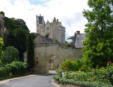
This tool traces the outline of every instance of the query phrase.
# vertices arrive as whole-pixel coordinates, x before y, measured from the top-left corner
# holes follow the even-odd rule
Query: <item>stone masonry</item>
[[[51,39],[56,40],[60,43],[65,43],[65,27],[62,26],[61,22],[59,22],[59,20],[55,18],[54,17],[53,22],[50,23],[48,20],[47,23],[45,23],[44,18],[43,16],[36,16],[36,23],[37,33],[43,36],[49,37]]]

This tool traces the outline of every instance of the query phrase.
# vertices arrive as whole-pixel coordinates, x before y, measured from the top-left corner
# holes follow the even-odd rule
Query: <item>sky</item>
[[[17,18],[23,19],[26,23],[31,32],[36,32],[36,15],[40,15],[41,13],[42,17],[43,15],[46,22],[47,20],[51,22],[55,16],[60,21],[61,21],[63,26],[65,27],[66,31],[66,38],[67,38],[74,35],[74,33],[78,30],[82,32],[80,33],[84,33],[85,26],[84,26],[87,22],[87,21],[83,15],[82,13],[84,9],[88,9],[88,5],[87,4],[88,0],[0,0],[1,4],[0,2],[0,11],[4,11],[6,16],[12,18],[12,17],[15,18],[19,19]]]

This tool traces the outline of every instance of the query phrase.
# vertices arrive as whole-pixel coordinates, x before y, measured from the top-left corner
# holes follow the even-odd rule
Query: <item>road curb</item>
[[[5,80],[1,80],[0,83],[1,84],[7,83],[12,80],[21,79],[27,77],[32,77],[37,75],[29,75],[25,76],[17,77]]]
[[[52,84],[56,87],[62,87],[56,83],[54,79],[52,79]]]

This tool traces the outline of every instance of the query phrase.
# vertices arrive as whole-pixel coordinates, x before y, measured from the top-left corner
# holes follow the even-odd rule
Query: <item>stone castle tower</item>
[[[51,39],[56,40],[60,43],[65,43],[65,27],[62,26],[61,22],[59,22],[59,20],[55,18],[54,17],[53,22],[50,23],[48,20],[47,23],[45,23],[44,18],[44,17],[40,15],[41,16],[36,16],[36,23],[37,33],[43,36],[45,36]]]

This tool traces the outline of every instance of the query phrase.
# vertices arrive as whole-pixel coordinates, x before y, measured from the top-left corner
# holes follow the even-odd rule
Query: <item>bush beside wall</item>
[[[0,77],[6,77],[16,75],[22,75],[26,73],[27,71],[27,65],[25,64],[26,63],[20,62],[15,61],[11,63],[4,66],[5,67],[0,67]]]

